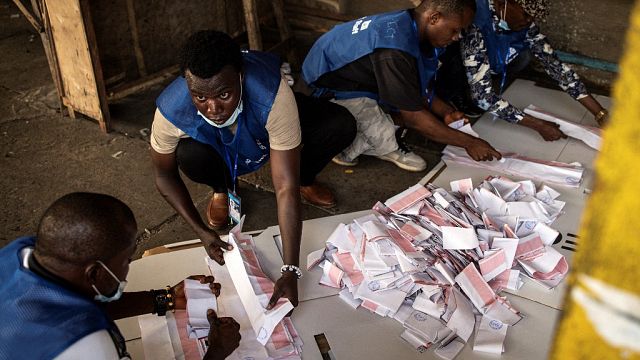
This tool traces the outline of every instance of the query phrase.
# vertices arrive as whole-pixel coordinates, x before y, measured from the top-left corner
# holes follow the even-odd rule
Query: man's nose
[[[207,103],[207,109],[208,113],[213,114],[211,115],[216,115],[221,113],[223,109],[222,108],[221,104],[220,104],[216,101],[212,99],[210,99]]]

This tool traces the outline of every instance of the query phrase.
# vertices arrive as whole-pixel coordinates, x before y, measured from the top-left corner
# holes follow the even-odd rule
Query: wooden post
[[[248,36],[250,49],[255,50],[263,50],[262,43],[261,34],[259,26],[259,20],[257,12],[257,8],[255,0],[243,0],[243,6],[247,32]]]
[[[143,53],[140,46],[139,35],[138,31],[134,5],[133,0],[126,0],[128,19],[130,26],[136,60],[140,77],[146,76],[147,74]]]

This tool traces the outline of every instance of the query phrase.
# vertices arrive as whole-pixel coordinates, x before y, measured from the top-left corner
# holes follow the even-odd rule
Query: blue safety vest
[[[315,43],[304,61],[302,68],[302,74],[304,81],[314,89],[314,96],[320,96],[329,91],[335,94],[337,99],[346,99],[360,97],[367,97],[377,100],[379,95],[368,92],[356,91],[339,91],[317,87],[314,83],[323,75],[341,68],[346,65],[381,48],[396,49],[405,52],[416,58],[422,96],[429,96],[429,86],[438,69],[438,57],[444,50],[437,47],[430,56],[424,53],[420,47],[419,38],[416,24],[408,10],[399,11],[369,16],[335,26],[332,30],[321,36]]]
[[[0,250],[0,332],[0,359],[50,359],[55,357],[77,341],[96,331],[114,329],[115,327],[101,307],[91,299],[41,277],[22,266],[21,251],[26,247],[34,247],[35,237],[24,237],[16,240]]]
[[[170,84],[161,94],[156,101],[156,105],[164,117],[181,130],[195,140],[210,145],[225,159],[231,171],[237,164],[237,176],[253,172],[266,163],[269,157],[269,140],[266,123],[279,87],[281,79],[280,70],[280,61],[275,55],[252,51],[243,53],[243,110],[236,121],[237,125],[235,136],[228,128],[217,128],[210,125],[199,115],[193,102],[184,77],[179,77]]]
[[[488,0],[476,0],[476,13],[473,24],[479,29],[483,36],[487,55],[489,59],[491,69],[495,74],[499,74],[503,76],[503,84],[506,76],[507,65],[519,55],[519,53],[528,48],[526,37],[528,29],[524,29],[519,31],[504,31],[498,32],[496,31],[492,13],[489,7]]]

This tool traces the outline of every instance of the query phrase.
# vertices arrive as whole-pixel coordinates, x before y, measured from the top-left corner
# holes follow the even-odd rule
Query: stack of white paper
[[[483,326],[475,347],[480,351],[501,351],[506,329],[517,324],[522,317],[499,293],[504,289],[516,290],[522,286],[521,274],[550,287],[556,286],[566,276],[568,269],[566,259],[550,246],[558,233],[548,226],[562,213],[563,204],[557,191],[547,186],[538,187],[530,180],[516,182],[504,177],[489,177],[474,189],[469,178],[451,182],[452,192],[429,184],[425,186],[416,185],[386,201],[375,205],[373,214],[355,220],[350,224],[340,224],[328,239],[325,247],[308,255],[308,268],[318,267],[323,269],[319,284],[343,289],[339,296],[352,308],[363,307],[382,316],[393,317],[406,328],[401,338],[420,351],[433,347],[438,356],[451,359],[461,350],[472,334],[476,324],[475,312],[482,314]],[[488,323],[489,331],[501,323],[499,335],[486,333]]]

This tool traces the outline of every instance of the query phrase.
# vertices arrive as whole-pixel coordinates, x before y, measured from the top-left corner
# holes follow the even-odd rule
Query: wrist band
[[[302,277],[302,273],[299,267],[294,265],[283,265],[280,270],[282,274],[285,272],[294,272],[296,275],[298,280],[299,279]]]

